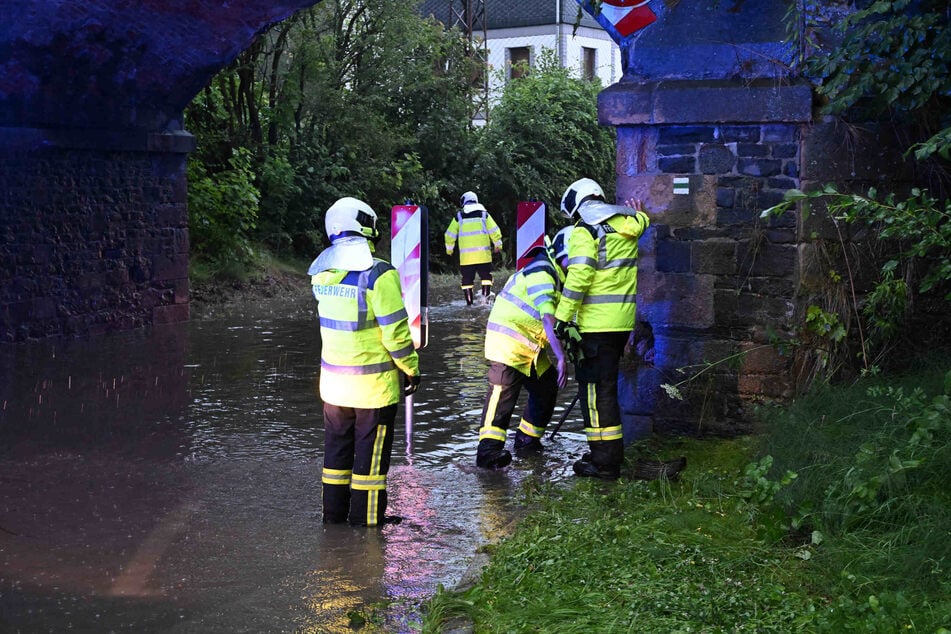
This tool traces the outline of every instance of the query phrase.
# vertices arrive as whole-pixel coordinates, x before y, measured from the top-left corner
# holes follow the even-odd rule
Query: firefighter
[[[522,387],[528,391],[528,401],[514,438],[515,453],[537,452],[543,449],[540,439],[552,417],[559,388],[563,388],[567,380],[567,363],[565,353],[555,334],[554,311],[567,267],[567,237],[572,229],[566,228],[557,234],[550,247],[537,247],[529,263],[520,271],[511,276],[498,296],[489,315],[485,340],[485,356],[490,362],[488,373],[489,386],[483,410],[476,461],[477,466],[490,469],[506,467],[512,460],[511,452],[504,449],[508,427]]]
[[[635,325],[638,241],[649,225],[650,220],[639,200],[628,201],[628,207],[605,202],[603,189],[593,179],[581,178],[568,187],[561,201],[561,211],[576,223],[568,244],[568,269],[563,291],[555,312],[558,336],[580,335],[582,356],[575,364],[575,377],[580,389],[582,412],[589,449],[573,466],[574,473],[581,477],[595,477],[611,480],[618,478],[623,460],[623,439],[617,391],[620,359],[629,336]]]
[[[419,363],[408,324],[398,273],[391,264],[373,257],[374,243],[379,237],[376,214],[368,204],[347,196],[336,201],[326,212],[325,229],[331,244],[310,265],[313,294],[317,301],[322,346],[319,387],[325,426],[324,462],[322,474],[323,496],[323,522],[373,526],[401,521],[398,516],[385,516],[387,505],[387,475],[391,458],[395,418],[400,397],[414,393],[420,383]]]
[[[478,272],[481,284],[481,294],[485,303],[490,299],[492,286],[492,254],[501,252],[502,246],[501,232],[495,221],[478,199],[474,192],[468,191],[463,194],[460,200],[462,210],[458,212],[449,225],[444,235],[446,253],[451,257],[458,239],[458,245],[461,279],[461,285],[467,305],[474,304],[474,279]]]

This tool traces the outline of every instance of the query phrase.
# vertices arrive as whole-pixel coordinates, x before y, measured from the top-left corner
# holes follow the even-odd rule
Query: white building
[[[425,16],[431,15],[445,24],[456,25],[468,4],[473,43],[481,43],[484,33],[489,70],[488,100],[491,107],[501,96],[504,85],[513,75],[513,64],[525,62],[532,67],[545,49],[551,50],[556,56],[561,66],[568,69],[578,78],[599,78],[604,88],[620,80],[622,72],[620,50],[607,32],[585,12],[579,13],[580,5],[574,0],[424,0],[420,5],[420,13]]]

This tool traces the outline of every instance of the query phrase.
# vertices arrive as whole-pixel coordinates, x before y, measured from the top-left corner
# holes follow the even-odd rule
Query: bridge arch
[[[600,93],[599,119],[618,130],[616,183],[619,199],[638,196],[663,213],[643,242],[638,302],[640,319],[654,329],[655,365],[630,372],[629,435],[652,425],[711,432],[721,421],[734,430],[750,400],[790,397],[795,389],[795,366],[770,343],[775,333],[791,337],[808,296],[822,276],[809,257],[808,235],[829,232],[829,226],[803,226],[791,215],[766,224],[757,215],[793,187],[804,190],[828,181],[845,186],[894,181],[904,168],[881,136],[852,140],[848,151],[833,124],[813,118],[811,88],[792,77],[784,30],[785,0],[686,3],[651,0],[636,6],[657,18],[640,20],[640,33],[618,37],[624,68],[623,80]],[[9,6],[0,29],[0,342],[88,334],[188,319],[188,238],[184,160],[196,142],[182,126],[182,111],[196,94],[266,28],[318,0],[145,0],[141,2],[38,0]],[[731,358],[694,384],[698,397],[679,402],[666,398],[663,384],[680,381],[679,368],[701,369]],[[632,3],[604,0],[603,6],[631,7]],[[562,0],[564,10],[585,0]]]
[[[183,110],[216,73],[232,61],[261,31],[319,0],[147,0],[140,2],[40,0],[27,3],[8,3],[0,29],[0,343],[52,336],[90,334],[150,324],[182,321],[188,319],[188,248],[185,158],[196,142],[182,127]]]

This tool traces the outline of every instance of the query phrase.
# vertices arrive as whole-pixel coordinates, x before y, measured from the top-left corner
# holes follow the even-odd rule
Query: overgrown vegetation
[[[578,482],[560,486],[542,483],[525,491],[526,501],[536,508],[512,537],[499,544],[479,583],[462,593],[442,589],[430,602],[421,630],[437,633],[456,617],[472,620],[475,632],[877,632],[948,632],[951,625],[951,531],[951,504],[944,482],[951,472],[951,373],[942,359],[918,373],[886,381],[877,376],[847,388],[824,388],[786,408],[761,411],[763,435],[730,440],[672,440],[629,448],[628,463],[637,455],[685,454],[689,462],[679,481]]]
[[[812,351],[801,383],[879,371],[936,342],[947,342],[947,326],[934,319],[946,313],[951,294],[951,202],[948,198],[951,160],[951,35],[947,3],[930,0],[878,0],[857,9],[820,1],[796,2],[791,9],[788,33],[800,39],[799,71],[813,82],[824,114],[833,115],[853,126],[889,127],[906,143],[906,156],[917,160],[910,176],[894,174],[895,182],[857,192],[840,183],[825,183],[810,191],[790,190],[783,203],[763,211],[763,216],[778,215],[797,207],[804,225],[814,208],[833,223],[835,237],[830,239],[815,233],[810,237],[821,266],[827,267],[825,292],[815,294],[805,314],[801,337],[793,344]],[[878,275],[867,281],[864,268],[877,267]],[[862,260],[857,256],[859,243],[866,246]]]
[[[312,258],[324,246],[323,213],[337,198],[347,195],[366,199],[380,216],[384,235],[388,235],[389,208],[408,199],[429,207],[431,267],[436,271],[451,268],[440,242],[462,192],[473,189],[497,220],[514,229],[515,202],[533,197],[555,203],[566,185],[579,176],[579,164],[587,175],[613,185],[614,131],[597,126],[596,100],[600,85],[575,78],[546,52],[537,66],[509,83],[486,128],[474,127],[469,116],[478,79],[485,73],[461,32],[417,15],[417,2],[325,0],[270,29],[220,73],[186,110],[186,126],[198,138],[198,149],[190,158],[189,174],[193,261],[214,274],[233,276],[253,268],[262,248],[279,257]],[[505,241],[511,261],[515,235]]]

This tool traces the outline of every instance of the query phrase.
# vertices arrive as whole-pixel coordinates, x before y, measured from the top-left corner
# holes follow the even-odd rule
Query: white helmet
[[[356,198],[345,197],[336,201],[327,211],[325,218],[325,230],[332,245],[319,254],[308,269],[308,275],[314,275],[328,269],[338,269],[350,271],[364,271],[373,265],[372,247],[369,241],[379,239],[379,233],[376,227],[377,216],[370,206]]]
[[[571,184],[565,192],[561,201],[561,211],[569,218],[573,217],[581,204],[587,200],[592,199],[604,200],[604,192],[597,182],[589,178],[582,178]]]
[[[549,248],[553,260],[560,265],[560,260],[568,255],[568,243],[574,226],[567,226],[559,231],[555,236]]]
[[[332,243],[342,238],[358,236],[371,240],[375,240],[380,236],[376,227],[377,215],[369,205],[358,199],[351,197],[345,197],[336,201],[327,211],[325,219],[325,229],[329,239]]]
[[[478,199],[476,194],[471,191],[467,191],[461,196],[460,201],[460,206],[465,206],[471,203],[478,203]]]

